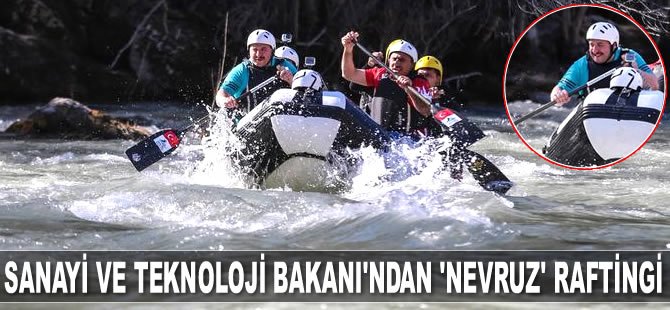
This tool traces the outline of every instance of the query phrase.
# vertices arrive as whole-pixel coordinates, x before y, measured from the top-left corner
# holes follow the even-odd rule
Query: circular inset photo
[[[611,7],[600,5],[571,5],[551,11],[531,23],[516,41],[509,54],[503,79],[503,93],[508,116],[516,133],[532,151],[551,163],[567,168],[585,170],[607,167],[623,161],[642,147],[655,131],[664,109],[665,95],[663,62],[657,46],[649,34],[631,17]]]

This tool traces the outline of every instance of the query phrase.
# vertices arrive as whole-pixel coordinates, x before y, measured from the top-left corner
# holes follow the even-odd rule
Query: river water
[[[123,154],[135,142],[118,140],[102,141],[0,140],[0,249],[80,250],[187,249],[215,250],[254,249],[373,249],[377,250],[406,249],[456,250],[491,249],[561,249],[576,250],[621,249],[667,249],[670,245],[670,210],[667,203],[669,186],[667,173],[670,169],[670,127],[663,123],[645,147],[626,161],[613,167],[594,171],[574,171],[551,165],[528,150],[512,130],[503,109],[472,109],[466,114],[487,133],[488,137],[471,147],[497,165],[517,185],[504,197],[482,190],[469,175],[460,182],[441,172],[439,162],[425,147],[411,148],[399,145],[392,161],[409,168],[386,167],[383,158],[370,149],[359,152],[364,161],[353,180],[352,189],[336,194],[296,192],[286,188],[269,190],[250,189],[225,158],[227,135],[214,129],[215,135],[202,143],[192,136],[173,154],[139,174]],[[173,104],[144,103],[115,106],[95,106],[118,116],[140,116],[164,127],[182,127],[205,112]],[[568,112],[568,108],[553,108],[523,125],[524,134],[532,145],[540,146]],[[12,121],[25,116],[35,107],[0,107],[0,129],[4,130]],[[537,107],[534,103],[516,102],[509,105],[513,113],[523,114]]]

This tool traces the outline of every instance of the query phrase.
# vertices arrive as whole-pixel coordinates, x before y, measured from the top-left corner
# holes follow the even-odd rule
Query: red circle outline
[[[657,44],[645,29],[635,20],[630,16],[623,12],[615,8],[606,5],[598,4],[571,4],[556,8],[545,13],[536,19],[530,24],[526,28],[516,40],[508,55],[505,66],[502,79],[502,91],[507,117],[513,129],[524,145],[541,158],[550,163],[561,167],[573,170],[597,170],[613,166],[624,161],[639,151],[651,138],[657,129],[663,116],[665,109],[665,104],[667,101],[667,86],[665,87],[664,98],[664,103],[658,119],[653,129],[643,143],[634,151],[628,155],[613,162],[601,166],[579,167],[571,166],[556,162],[541,154],[528,144],[515,125],[510,113],[506,96],[506,77],[509,64],[511,57],[519,42],[534,25],[546,17],[556,12],[573,7],[593,7],[602,8],[617,13],[633,23],[644,33],[653,46],[660,59],[663,69],[664,80],[667,81],[667,74],[665,64],[662,56]]]

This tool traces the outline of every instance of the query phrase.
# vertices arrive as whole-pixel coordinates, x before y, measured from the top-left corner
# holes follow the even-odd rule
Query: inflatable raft
[[[579,104],[559,126],[551,136],[543,151],[547,157],[562,164],[579,167],[604,165],[629,155],[639,148],[647,139],[653,131],[663,108],[663,93],[659,91],[638,91],[627,93],[621,89],[600,88],[593,91]]]
[[[241,151],[242,155],[239,159],[240,166],[249,172],[261,187],[288,187],[294,190],[338,191],[347,186],[347,173],[355,164],[355,159],[349,157],[348,149],[356,149],[366,146],[382,149],[390,140],[388,133],[371,119],[341,92],[285,89],[280,89],[248,113],[237,123],[234,132],[243,142],[245,146]]]

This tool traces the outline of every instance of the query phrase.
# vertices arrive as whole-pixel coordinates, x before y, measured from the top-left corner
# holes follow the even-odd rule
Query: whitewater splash
[[[206,130],[207,134],[200,140],[200,144],[194,144],[186,151],[193,154],[195,160],[187,169],[184,176],[188,180],[194,184],[211,185],[233,188],[250,188],[250,181],[235,163],[235,159],[240,157],[243,144],[231,131],[232,123],[231,119],[225,116],[223,112],[217,113],[208,110],[211,116],[210,126],[207,128],[201,128],[195,132]],[[197,134],[192,136],[190,141],[196,142],[199,138]]]
[[[333,156],[329,158],[329,164],[323,166],[323,171],[313,172],[321,174],[320,179],[325,185],[321,187],[315,186],[310,189],[326,189],[326,192],[332,192],[333,187],[345,197],[356,199],[368,198],[380,188],[386,188],[385,192],[406,187],[413,188],[417,187],[429,190],[447,189],[457,187],[472,189],[479,187],[467,171],[462,181],[452,179],[440,153],[452,145],[448,137],[443,137],[438,139],[429,138],[416,142],[408,138],[395,140],[384,152],[368,147],[354,150],[348,149],[344,157]],[[198,137],[194,136],[187,140],[191,143],[181,148],[182,156],[194,160],[184,171],[184,179],[193,184],[210,185],[240,189],[258,188],[247,171],[243,171],[236,163],[236,159],[240,157],[243,144],[231,130],[231,120],[222,114],[211,114],[215,115],[208,130],[208,135],[201,140],[200,144],[194,143]],[[292,188],[279,182],[268,182],[266,189],[295,190],[301,191],[301,188]]]
[[[417,221],[445,219],[468,231],[474,227],[495,227],[484,210],[493,205],[513,206],[508,200],[483,190],[466,171],[462,182],[452,179],[438,154],[441,148],[450,145],[448,138],[428,140],[419,143],[403,140],[393,143],[385,153],[369,147],[349,151],[351,156],[356,158],[356,166],[348,170],[348,188],[335,195],[299,192],[286,186],[262,190],[256,186],[245,172],[240,170],[233,160],[243,145],[230,130],[230,119],[219,116],[210,124],[208,136],[201,140],[197,133],[189,135],[177,152],[141,174],[133,174],[134,190],[118,191],[97,190],[98,194],[91,198],[78,199],[64,208],[82,218],[106,223],[160,227],[177,223],[190,227],[206,227],[238,233],[272,232],[278,236],[328,227],[349,221],[356,227],[363,222],[372,227],[380,225],[380,234],[388,221],[410,221],[402,226]],[[451,225],[429,227],[409,230],[413,237],[431,243],[444,241],[444,234],[452,230]],[[375,238],[358,231],[356,238]],[[332,175],[337,175],[341,169],[333,166]],[[468,235],[462,235],[468,241]]]
[[[667,223],[667,166],[668,130],[663,126],[643,150],[622,164],[600,171],[572,171],[553,166],[534,155],[521,143],[500,113],[491,116],[479,111],[470,118],[486,130],[488,137],[470,147],[495,163],[516,185],[505,197],[483,190],[466,171],[462,181],[451,179],[436,155],[439,145],[437,141],[394,144],[386,154],[370,148],[352,151],[360,160],[352,171],[350,188],[337,194],[299,192],[289,188],[262,190],[247,183],[228,156],[234,149],[226,146],[236,143],[224,123],[213,123],[213,135],[202,141],[198,135],[190,135],[175,152],[139,174],[122,154],[134,141],[46,141],[0,140],[0,222],[3,228],[2,246],[6,249],[392,249],[553,249],[666,248],[669,227]],[[184,113],[181,106],[157,109],[157,104],[147,110],[161,110],[156,123],[169,122],[170,127],[183,128],[192,121],[178,118]],[[539,123],[528,134],[541,138]],[[3,119],[14,119],[21,116],[12,114]]]

